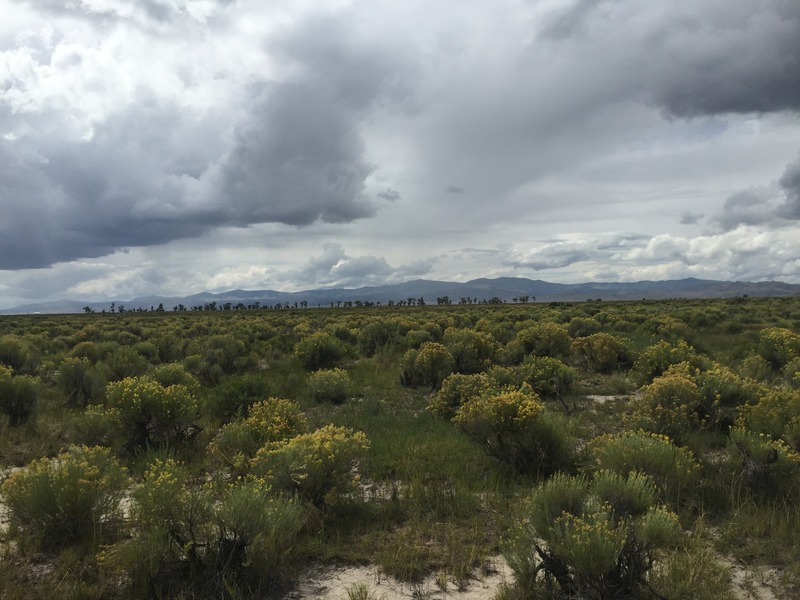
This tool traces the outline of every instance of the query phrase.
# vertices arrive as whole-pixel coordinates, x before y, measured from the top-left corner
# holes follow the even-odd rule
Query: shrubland
[[[383,573],[414,583],[429,574],[464,587],[492,556],[503,553],[515,575],[497,598],[731,598],[725,563],[774,572],[773,593],[786,599],[800,592],[800,299],[735,298],[727,300],[383,306],[13,316],[0,318],[0,598],[281,598],[312,565],[376,562]]]

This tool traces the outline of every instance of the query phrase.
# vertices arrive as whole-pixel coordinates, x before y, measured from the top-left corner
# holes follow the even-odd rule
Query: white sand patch
[[[731,577],[731,591],[733,600],[777,600],[782,597],[777,595],[775,591],[780,589],[778,572],[773,569],[767,568],[748,568],[732,559],[725,557],[719,557],[719,562],[729,569]]]
[[[513,582],[513,576],[510,569],[502,557],[491,558],[483,572],[477,572],[461,590],[453,579],[446,579],[442,576],[431,575],[424,582],[417,584],[400,582],[393,578],[383,575],[378,566],[352,567],[320,567],[310,570],[306,575],[306,579],[291,592],[285,596],[285,600],[348,600],[348,593],[360,588],[365,588],[369,593],[371,598],[377,600],[423,599],[490,600],[502,586]]]
[[[586,398],[596,404],[600,404],[601,405],[610,402],[614,402],[631,399],[633,397],[630,395],[587,395]]]

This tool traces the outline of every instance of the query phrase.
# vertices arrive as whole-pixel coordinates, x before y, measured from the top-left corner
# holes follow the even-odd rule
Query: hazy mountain
[[[187,309],[216,302],[218,308],[225,304],[251,306],[258,302],[261,307],[307,302],[308,308],[358,300],[384,304],[423,297],[427,304],[436,304],[437,298],[448,296],[454,305],[464,297],[480,302],[494,298],[509,302],[522,296],[530,296],[529,301],[543,302],[562,301],[662,299],[669,298],[718,298],[742,296],[765,297],[800,296],[800,285],[777,282],[734,282],[703,280],[693,278],[664,281],[645,281],[630,283],[604,283],[560,284],[522,278],[507,277],[492,279],[482,278],[463,283],[423,280],[416,280],[398,284],[352,289],[320,289],[289,293],[270,290],[234,290],[218,293],[204,292],[182,297],[149,296],[115,301],[116,307],[123,306],[128,310],[157,308],[161,303],[167,312],[182,303]],[[83,300],[60,300],[20,306],[0,311],[5,314],[48,313],[79,313],[87,305],[96,311],[110,310],[111,301],[98,302]]]

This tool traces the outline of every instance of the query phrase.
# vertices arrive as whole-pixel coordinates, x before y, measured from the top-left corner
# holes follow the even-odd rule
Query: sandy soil
[[[513,581],[513,576],[502,557],[495,557],[488,563],[485,575],[477,574],[475,579],[471,579],[463,589],[459,589],[455,582],[450,580],[445,583],[438,581],[436,576],[431,576],[420,584],[403,583],[389,577],[384,576],[377,566],[330,568],[317,568],[309,571],[306,579],[294,590],[285,596],[285,600],[348,600],[348,593],[360,587],[365,587],[373,600],[427,599],[484,600],[492,598],[502,585]]]

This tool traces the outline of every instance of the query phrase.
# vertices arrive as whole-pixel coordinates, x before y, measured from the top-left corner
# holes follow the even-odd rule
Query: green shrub
[[[626,431],[619,434],[608,434],[597,437],[590,442],[587,449],[594,468],[598,470],[606,470],[625,476],[635,472],[643,473],[651,477],[663,492],[665,498],[677,504],[685,494],[696,485],[699,474],[699,464],[690,450],[674,445],[668,437],[658,434],[639,431]]]
[[[336,337],[326,332],[316,332],[302,339],[296,346],[295,353],[305,369],[311,371],[336,367],[342,362],[347,353],[345,345]]]
[[[261,371],[231,375],[223,378],[217,386],[207,392],[206,396],[205,407],[210,415],[222,421],[228,421],[237,416],[246,416],[254,403],[270,396],[273,389],[273,377],[265,372]]]
[[[30,419],[35,412],[39,394],[38,380],[28,375],[13,375],[12,369],[0,365],[0,413],[7,415],[10,427],[18,427]]]
[[[253,405],[247,417],[226,424],[208,446],[210,454],[220,463],[231,470],[234,474],[243,475],[249,471],[251,460],[262,447],[271,447],[306,432],[308,427],[307,421],[298,404],[290,400],[275,398],[270,398]]]
[[[535,475],[546,475],[571,464],[572,451],[564,420],[547,411],[536,393],[527,386],[524,390],[491,392],[470,400],[459,407],[453,420],[465,434],[487,454],[511,465],[519,472]]]
[[[133,346],[118,346],[115,350],[106,356],[103,361],[108,368],[111,380],[118,381],[127,377],[134,377],[143,375],[148,371],[150,364],[147,359],[137,352]]]
[[[102,561],[118,569],[131,580],[134,593],[161,596],[183,587],[189,587],[205,574],[204,560],[214,536],[212,528],[213,499],[208,490],[196,484],[185,466],[171,459],[155,461],[145,472],[142,483],[134,489],[131,495],[131,519],[133,537],[129,544],[112,548],[102,557]]]
[[[346,370],[338,368],[332,369],[322,369],[309,374],[308,379],[308,387],[312,398],[319,402],[330,402],[336,404],[343,403],[349,395],[350,385],[350,377]]]
[[[347,428],[328,425],[313,432],[301,434],[281,443],[267,445],[261,448],[251,462],[253,473],[264,478],[275,492],[293,494],[318,506],[334,503],[342,496],[355,491],[358,480],[357,467],[370,446],[365,435]]]
[[[357,336],[357,347],[362,356],[370,357],[387,346],[396,344],[402,340],[402,336],[397,323],[389,320],[382,320],[369,323],[360,330]]]
[[[517,595],[521,597],[538,597],[545,594],[567,598],[622,598],[647,597],[650,592],[646,576],[653,566],[657,552],[676,544],[682,536],[677,516],[655,505],[655,486],[647,476],[635,473],[625,477],[609,472],[599,472],[592,481],[582,476],[574,477],[558,474],[540,486],[533,494],[524,516],[505,549],[504,554],[516,577]]]
[[[88,358],[83,357],[79,358],[66,358],[58,368],[57,383],[65,394],[68,405],[75,407],[82,407],[92,403],[99,403],[103,401],[107,382],[111,376],[107,366],[102,363],[93,364]]]
[[[573,317],[569,322],[567,329],[569,335],[573,338],[584,337],[592,335],[600,332],[602,328],[602,324],[594,318],[590,317]]]
[[[427,387],[433,389],[438,389],[444,380],[453,372],[455,363],[452,355],[444,345],[434,342],[426,342],[417,350],[409,349],[404,355],[401,362],[401,369],[400,380],[402,385],[409,386]]]
[[[15,373],[33,375],[36,371],[36,364],[30,344],[23,339],[15,335],[4,335],[0,337],[0,366],[5,365],[11,368]]]
[[[444,343],[454,360],[454,370],[459,373],[470,374],[484,371],[491,367],[499,347],[492,337],[488,334],[468,329],[460,329],[448,328],[444,333]]]
[[[752,354],[743,359],[739,369],[739,373],[742,377],[751,379],[755,381],[764,382],[771,381],[774,377],[774,372],[770,364],[765,359],[758,355]]]
[[[588,336],[576,338],[573,342],[571,348],[573,355],[590,371],[602,373],[610,373],[614,371],[631,365],[631,351],[627,343],[615,336],[605,333],[596,333]]]
[[[133,539],[127,545],[114,548],[104,556],[104,562],[118,569],[132,580],[134,593],[170,597],[181,594],[227,597],[234,591],[255,593],[281,578],[281,565],[290,556],[294,541],[305,521],[304,511],[295,500],[274,496],[263,480],[244,478],[223,486],[200,485],[183,465],[169,459],[165,461],[157,460],[146,472],[142,483],[132,494]]]
[[[731,430],[728,446],[729,455],[736,483],[740,482],[756,498],[782,503],[795,502],[800,498],[800,454],[779,439],[774,439],[767,435],[748,431],[741,428],[735,428]]]
[[[114,528],[128,480],[125,470],[106,448],[73,447],[70,451],[62,454],[53,459],[46,458],[34,461],[25,468],[14,473],[0,486],[0,491],[12,528],[20,535],[32,541],[35,547],[48,549],[79,543],[98,543],[103,537],[103,530]]]
[[[200,391],[200,385],[197,379],[190,373],[185,368],[181,363],[176,362],[159,365],[150,373],[150,377],[164,387],[168,387],[172,385],[184,385],[192,394],[197,395]]]
[[[526,355],[531,354],[538,356],[548,356],[556,358],[565,358],[569,356],[571,343],[571,339],[566,328],[559,324],[547,321],[528,326],[519,331],[514,339],[506,345],[505,353],[508,361],[514,364],[520,363]]]
[[[437,341],[429,330],[409,330],[405,337],[405,347],[413,349],[418,349],[423,343]]]
[[[199,414],[197,400],[184,385],[173,385],[165,387],[149,377],[143,376],[110,383],[107,388],[105,407],[111,423],[116,422],[124,441],[125,448],[131,451],[149,447],[175,447],[191,441],[200,429],[198,424]]]
[[[571,391],[576,375],[575,370],[563,363],[560,359],[552,357],[531,355],[526,358],[519,369],[522,375],[522,381],[527,384],[542,397],[546,399],[563,398]]]
[[[641,326],[641,330],[656,338],[673,342],[685,339],[689,334],[691,330],[685,322],[672,316],[666,315],[659,315],[661,316],[652,317],[646,320]]]
[[[295,544],[295,540],[305,522],[305,513],[299,502],[292,498],[276,497],[263,479],[245,478],[230,484],[224,491],[214,514],[218,529],[215,550],[215,565],[223,565],[223,571],[243,574],[241,578],[255,580],[256,587],[279,578],[281,562],[286,562]]]
[[[185,367],[207,385],[217,385],[224,375],[240,372],[255,367],[255,358],[248,353],[244,342],[231,334],[221,334],[195,339],[188,345]],[[196,357],[190,361],[188,357]]]

